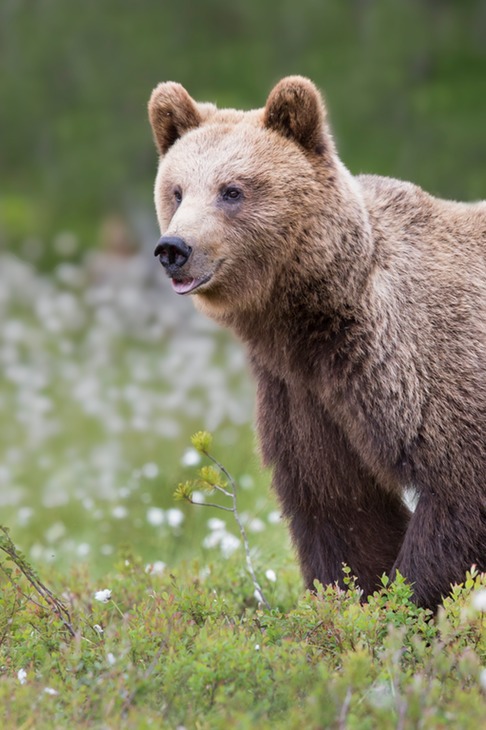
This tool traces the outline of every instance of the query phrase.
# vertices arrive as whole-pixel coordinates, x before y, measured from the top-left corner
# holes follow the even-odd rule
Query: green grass
[[[156,576],[145,573],[143,562],[131,556],[121,559],[102,583],[93,581],[82,568],[63,574],[48,572],[49,582],[57,587],[70,614],[71,635],[53,611],[39,606],[40,598],[14,568],[9,578],[4,574],[0,617],[0,661],[3,676],[0,685],[3,728],[179,728],[354,728],[484,728],[486,704],[484,695],[486,648],[485,613],[474,608],[472,597],[485,597],[486,582],[474,576],[446,602],[435,620],[409,602],[409,588],[400,582],[376,594],[363,606],[356,590],[320,589],[316,596],[300,593],[300,582],[294,566],[281,566],[276,581],[266,586],[273,608],[267,612],[256,607],[248,592],[248,578],[238,554],[226,561],[186,564]],[[110,588],[112,598],[104,603],[93,598],[96,590]]]
[[[348,593],[331,588],[304,595],[296,562],[269,486],[269,475],[259,468],[251,422],[253,395],[241,351],[228,338],[145,282],[94,286],[83,267],[62,266],[49,278],[10,256],[0,256],[0,405],[4,414],[0,439],[0,500],[2,524],[9,527],[15,550],[5,536],[0,541],[0,716],[5,729],[110,728],[328,728],[345,729],[486,728],[486,580],[474,574],[434,618],[411,604],[409,588],[399,580],[361,605],[351,579]],[[193,480],[211,463],[190,446],[190,433],[208,428],[215,433],[211,451],[237,481],[239,514],[247,532],[256,575],[271,608],[263,609],[256,599],[239,530],[232,514],[173,500],[177,484]],[[104,588],[112,592],[106,604],[94,597]],[[217,475],[206,468],[202,473],[204,480],[217,483]]]

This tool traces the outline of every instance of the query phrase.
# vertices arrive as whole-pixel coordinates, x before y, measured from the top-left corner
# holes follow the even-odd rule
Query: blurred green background
[[[479,0],[251,0],[228,2],[221,0],[102,0],[2,0],[0,7],[0,228],[4,246],[30,234],[48,238],[61,229],[74,230],[86,247],[92,244],[96,228],[108,211],[151,209],[151,189],[156,161],[146,117],[146,103],[151,90],[160,80],[180,80],[197,99],[248,108],[262,105],[272,85],[284,74],[299,73],[310,76],[324,91],[342,158],[353,172],[369,171],[413,180],[439,195],[465,199],[485,197],[486,127],[486,2]]]
[[[132,549],[156,566],[203,553],[209,559],[230,553],[235,546],[234,525],[211,521],[203,509],[173,504],[172,494],[178,482],[194,476],[195,454],[187,449],[190,433],[205,427],[215,432],[215,452],[243,486],[241,502],[253,545],[260,550],[264,565],[273,569],[291,558],[285,531],[268,490],[269,476],[259,469],[252,426],[253,394],[242,350],[231,338],[194,313],[190,302],[173,296],[151,252],[158,236],[151,193],[157,162],[145,109],[151,90],[160,80],[179,80],[196,99],[245,108],[262,106],[272,85],[285,74],[298,73],[311,77],[323,90],[341,157],[353,173],[370,172],[409,179],[438,195],[467,200],[486,198],[486,3],[482,0],[248,0],[244,2],[171,0],[0,0],[0,522],[11,526],[14,539],[36,560],[64,565],[83,560],[98,575],[108,568],[121,550]]]

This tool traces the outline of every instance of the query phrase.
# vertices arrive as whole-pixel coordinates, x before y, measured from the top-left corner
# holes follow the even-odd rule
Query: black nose
[[[173,266],[176,267],[182,267],[186,262],[191,254],[192,248],[185,243],[184,240],[178,237],[168,236],[163,236],[159,241],[154,253],[155,256],[159,256],[160,263],[166,268]]]

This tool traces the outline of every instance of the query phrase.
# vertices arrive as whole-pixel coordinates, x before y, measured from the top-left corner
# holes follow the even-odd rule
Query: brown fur
[[[298,551],[306,583],[341,581],[342,562],[349,564],[366,595],[376,587],[379,575],[399,570],[413,585],[417,603],[433,608],[473,563],[486,570],[486,203],[464,204],[435,199],[413,184],[372,176],[352,177],[338,158],[325,119],[324,105],[315,87],[307,79],[292,77],[282,80],[271,93],[264,110],[241,112],[196,104],[178,84],[160,84],[148,105],[153,132],[161,157],[154,197],[162,233],[182,239],[193,250],[181,270],[171,268],[171,278],[203,283],[194,290],[195,306],[236,332],[246,344],[258,386],[257,420],[264,462],[274,466],[274,483]],[[404,488],[413,486],[419,497],[413,515],[402,502]],[[228,190],[236,187],[241,193],[237,200],[228,200]]]

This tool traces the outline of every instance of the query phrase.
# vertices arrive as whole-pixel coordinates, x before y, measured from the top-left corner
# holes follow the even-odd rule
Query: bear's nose
[[[191,254],[192,248],[185,243],[184,240],[179,237],[171,236],[163,236],[159,241],[154,251],[154,255],[159,257],[160,262],[166,269],[171,266],[178,267],[182,267],[186,262]]]

